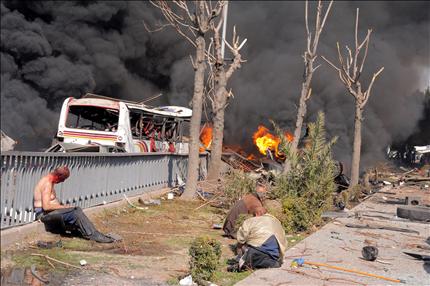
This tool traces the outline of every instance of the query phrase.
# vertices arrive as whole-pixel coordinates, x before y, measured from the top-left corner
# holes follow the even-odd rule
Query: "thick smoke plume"
[[[145,29],[143,22],[155,24],[163,21],[162,17],[148,2],[26,1],[7,1],[1,3],[1,129],[19,142],[18,147],[23,150],[37,150],[47,146],[55,132],[61,103],[68,96],[78,97],[88,91],[114,97],[141,100],[161,92],[166,95],[150,104],[188,105],[192,95],[193,73],[188,54],[194,54],[193,49],[171,29],[149,34]],[[320,41],[320,53],[333,60],[337,59],[335,51],[336,43],[352,45],[356,7],[360,7],[360,32],[363,37],[368,27],[373,29],[369,54],[363,75],[365,82],[381,65],[386,68],[376,83],[364,114],[363,141],[363,161],[365,166],[383,158],[383,148],[392,142],[406,138],[412,133],[423,113],[423,90],[429,83],[430,51],[430,4],[423,2],[341,2],[335,2]],[[302,55],[305,47],[304,2],[265,2],[231,2],[229,8],[229,32],[236,25],[240,35],[249,39],[242,56],[249,61],[233,76],[230,86],[235,95],[228,108],[225,139],[227,144],[240,144],[252,152],[252,133],[260,123],[270,126],[268,119],[272,119],[286,129],[293,130],[303,71]],[[307,120],[314,120],[318,110],[326,112],[328,134],[340,136],[335,148],[335,156],[348,164],[350,158],[353,134],[353,100],[341,84],[334,71],[321,61],[322,66],[315,73],[313,83],[313,96],[310,101]],[[311,3],[310,16],[314,14],[315,3]]]

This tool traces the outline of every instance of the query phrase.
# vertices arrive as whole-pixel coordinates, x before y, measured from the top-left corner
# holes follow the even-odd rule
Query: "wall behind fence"
[[[159,153],[135,154],[65,153],[17,152],[3,152],[1,156],[1,229],[24,224],[34,221],[33,198],[34,187],[41,178],[57,167],[64,165],[68,166],[71,172],[70,176],[65,182],[54,186],[60,203],[78,206],[86,208],[123,199],[124,195],[130,196],[142,194],[153,190],[175,186],[179,180],[186,181],[188,156],[182,155]],[[200,155],[200,179],[204,178],[206,174],[208,159],[206,155]]]

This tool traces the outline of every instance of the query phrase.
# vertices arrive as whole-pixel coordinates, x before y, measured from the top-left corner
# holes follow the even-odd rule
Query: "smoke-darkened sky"
[[[19,150],[39,150],[50,145],[50,140],[55,133],[62,100],[70,96],[78,97],[89,91],[108,96],[139,100],[151,97],[160,92],[165,95],[153,104],[188,105],[192,96],[193,72],[189,58],[194,49],[171,29],[149,34],[145,29],[142,21],[155,24],[163,20],[158,11],[147,2],[128,1],[1,1],[1,129],[18,141]],[[429,85],[430,59],[430,4],[426,2],[395,1],[377,2],[335,1],[320,40],[319,53],[335,61],[336,41],[352,46],[354,29],[355,9],[360,7],[360,35],[364,36],[368,27],[373,29],[363,80],[366,87],[370,76],[382,65],[386,69],[376,82],[364,114],[363,139],[363,161],[365,166],[383,158],[383,148],[395,139],[406,138],[412,133],[423,113],[423,90]],[[242,53],[247,62],[234,75],[229,84],[235,95],[227,109],[225,143],[241,144],[252,151],[251,136],[259,123],[269,126],[269,119],[273,119],[283,128],[293,130],[303,71],[302,55],[305,47],[304,2],[233,1],[229,4],[228,39],[235,24],[241,37],[249,39]],[[313,120],[320,109],[326,113],[329,136],[340,136],[335,148],[335,156],[348,163],[351,151],[354,103],[332,69],[319,59],[322,66],[314,73],[313,92],[306,120]],[[310,16],[315,14],[315,3],[311,3]]]

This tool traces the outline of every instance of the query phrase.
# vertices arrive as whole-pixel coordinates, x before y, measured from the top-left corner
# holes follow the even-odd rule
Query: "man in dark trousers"
[[[69,206],[60,204],[56,196],[54,185],[65,181],[70,176],[70,172],[67,166],[61,166],[39,180],[34,190],[34,203],[36,218],[41,220],[45,224],[45,228],[49,231],[56,233],[62,233],[69,229],[73,231],[77,231],[86,239],[93,240],[97,242],[106,243],[114,242],[114,239],[99,232],[84,213],[80,207]]]
[[[236,238],[236,222],[241,214],[259,215],[263,215],[266,211],[262,204],[263,201],[267,192],[266,186],[262,182],[257,182],[255,192],[245,195],[243,198],[236,202],[229,212],[223,225],[223,229],[226,235],[227,236],[234,239]]]
[[[287,244],[285,232],[280,221],[273,216],[267,213],[260,216],[258,210],[254,217],[246,219],[240,227],[237,233],[237,243],[236,250],[238,255],[232,265],[228,267],[228,271],[241,271],[249,269],[270,268],[276,268],[281,266],[283,261],[283,257],[286,250]]]

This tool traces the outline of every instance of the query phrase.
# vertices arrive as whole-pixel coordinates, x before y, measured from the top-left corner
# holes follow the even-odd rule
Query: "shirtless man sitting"
[[[67,166],[61,166],[39,180],[34,190],[34,204],[36,216],[36,219],[40,219],[44,223],[47,230],[52,232],[59,233],[65,232],[65,227],[68,226],[76,230],[86,239],[92,240],[103,243],[110,243],[114,241],[114,239],[99,232],[84,213],[81,208],[67,205],[61,205],[56,196],[54,185],[65,181],[70,176],[70,172]]]

